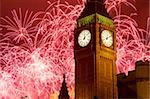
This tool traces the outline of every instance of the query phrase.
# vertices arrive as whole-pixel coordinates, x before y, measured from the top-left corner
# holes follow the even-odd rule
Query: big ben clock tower
[[[74,45],[75,65],[75,99],[116,99],[117,95],[116,74],[116,63],[115,65],[116,57],[116,35],[115,28],[113,24],[113,22],[109,16],[103,4],[103,0],[88,0],[86,4],[85,3],[85,8],[81,14],[77,21],[77,26],[75,30],[74,37]]]

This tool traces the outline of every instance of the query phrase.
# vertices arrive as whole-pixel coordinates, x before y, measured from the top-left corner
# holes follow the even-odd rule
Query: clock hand
[[[106,40],[112,36],[110,34],[110,36],[106,38]]]
[[[84,36],[83,40],[85,40],[86,36]]]

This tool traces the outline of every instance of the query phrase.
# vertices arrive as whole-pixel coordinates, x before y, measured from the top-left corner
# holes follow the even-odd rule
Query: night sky
[[[1,3],[0,8],[1,16],[9,15],[10,14],[10,10],[15,9],[21,8],[25,11],[27,9],[35,11],[42,11],[40,10],[44,11],[44,10],[48,5],[46,1],[48,0],[1,0],[0,1],[0,5]],[[137,2],[133,3],[137,9],[137,14],[139,15],[134,17],[134,18],[137,22],[140,28],[142,28],[146,29],[146,25],[147,19],[149,15],[149,0],[137,0],[135,1]],[[126,14],[130,13],[131,12],[135,12],[132,8],[125,6],[122,8],[122,12]],[[66,0],[68,2],[71,4],[75,5],[76,4],[78,3],[76,2],[74,2],[74,0]],[[49,0],[50,1],[52,2],[55,1],[57,0]],[[62,4],[65,0],[62,0],[61,0]],[[131,1],[133,1],[133,0],[129,0]],[[126,0],[128,1],[130,1],[128,0]],[[78,0],[75,0],[76,1]]]
[[[149,10],[150,6],[149,8],[150,1],[148,0],[135,0],[137,1],[135,5],[137,9],[137,11],[138,17],[136,19],[139,25],[139,27],[141,27],[145,29],[146,29],[147,24],[146,24],[148,16],[149,18],[150,16],[150,8]]]

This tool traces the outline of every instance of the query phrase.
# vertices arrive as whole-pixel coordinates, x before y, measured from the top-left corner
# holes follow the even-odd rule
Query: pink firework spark
[[[121,6],[124,5],[129,6],[136,10],[135,6],[130,2],[127,0],[105,0],[105,5],[107,9],[107,12],[115,11],[116,15],[120,15],[121,13]],[[136,1],[134,0],[133,0],[134,2]]]
[[[11,90],[16,88],[15,87],[12,83],[14,83],[14,81],[11,76],[12,75],[4,71],[0,71],[0,91],[1,89],[0,94],[0,98],[3,99],[4,97],[4,99],[8,97],[9,96],[8,93],[13,94],[14,94],[15,90]]]
[[[0,56],[1,71],[5,71],[11,76],[13,82],[11,84],[12,88],[17,90],[13,93],[7,93],[7,87],[6,90],[6,95],[2,93],[1,97],[9,95],[15,97],[28,97],[34,99],[38,96],[42,96],[43,93],[47,96],[52,93],[57,92],[60,90],[62,80],[62,75],[65,73],[67,77],[67,83],[68,87],[74,86],[74,72],[73,47],[73,31],[75,26],[76,20],[83,8],[83,3],[75,6],[70,5],[66,2],[67,3],[62,4],[58,1],[53,3],[47,2],[50,4],[45,11],[34,14],[27,11],[23,15],[20,8],[19,11],[13,10],[12,13],[13,19],[6,16],[5,18],[1,18],[4,24],[0,24],[2,32],[5,27],[7,30],[0,42],[1,48]],[[43,16],[41,19],[38,15]],[[6,84],[9,84],[7,79]]]
[[[26,41],[30,38],[28,37],[33,37],[33,35],[37,30],[35,26],[33,25],[35,21],[37,21],[40,19],[36,17],[41,13],[39,13],[33,14],[33,12],[29,12],[28,9],[23,16],[22,13],[21,9],[20,7],[18,12],[20,13],[17,14],[16,10],[13,10],[11,11],[13,19],[11,19],[11,18],[7,16],[4,18],[0,17],[2,18],[0,19],[6,23],[7,24],[3,25],[0,26],[7,29],[7,33],[4,36],[4,37],[9,38],[12,40],[14,40],[13,44],[14,43],[19,43],[22,39],[24,42],[28,42],[30,41]]]
[[[132,17],[134,15],[136,15],[136,13],[131,13],[130,16],[122,14],[121,9],[123,4],[127,6],[129,6],[136,10],[136,9],[133,4],[126,0],[116,0],[110,1],[112,0],[106,0],[105,2],[108,12],[110,12],[114,10],[116,13],[115,17],[113,17],[115,25],[116,25],[117,39],[117,62],[116,60],[117,68],[117,72],[119,73],[123,72],[127,74],[128,74],[128,71],[131,71],[135,69],[135,62],[139,60],[144,60],[142,61],[149,60],[150,60],[150,54],[149,50],[150,48],[149,39],[149,35],[148,31],[147,31],[143,29],[138,28],[138,24],[136,22]]]

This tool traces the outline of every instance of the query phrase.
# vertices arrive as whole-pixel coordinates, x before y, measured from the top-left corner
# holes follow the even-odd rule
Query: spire
[[[107,12],[107,11],[104,4],[104,0],[87,0],[86,4],[85,2],[85,7],[79,18],[79,19],[92,14],[97,13],[99,14],[110,18],[108,13]]]
[[[63,76],[63,80],[62,85],[58,99],[69,99],[68,91],[67,88],[65,78],[65,73]]]

